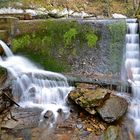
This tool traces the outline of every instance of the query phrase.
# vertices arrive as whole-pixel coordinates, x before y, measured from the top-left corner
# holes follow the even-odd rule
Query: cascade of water
[[[20,56],[16,56],[12,55],[12,53],[9,48],[8,50],[6,45],[4,42],[0,41],[0,43],[8,57],[3,60],[1,58],[0,62],[0,66],[6,68],[12,77],[12,91],[14,96],[22,107],[37,107],[41,108],[45,111],[50,110],[55,114],[53,115],[57,116],[57,110],[61,108],[64,111],[68,111],[66,106],[66,102],[65,100],[67,96],[67,94],[71,91],[72,87],[69,87],[66,77],[65,78],[62,74],[54,73],[56,72],[45,71],[37,68],[35,65],[25,58]]]
[[[134,124],[135,132],[137,135],[139,131],[140,133],[140,58],[139,41],[138,28],[138,24],[136,19],[127,19],[127,26],[126,43],[126,51],[125,62],[125,66],[127,74],[127,80],[132,84],[132,88],[133,96],[130,107],[129,108],[129,117],[133,119],[134,120]]]
[[[7,57],[12,56],[13,56],[13,54],[7,45],[1,40],[0,39],[0,44],[4,51]]]

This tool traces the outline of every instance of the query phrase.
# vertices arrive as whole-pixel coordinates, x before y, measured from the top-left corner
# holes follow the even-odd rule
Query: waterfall
[[[6,44],[1,40],[0,39],[0,44],[4,51],[7,57],[12,56],[13,56],[13,54]]]
[[[133,93],[130,107],[129,108],[129,112],[128,114],[130,118],[134,120],[134,129],[137,136],[140,131],[140,58],[139,41],[138,26],[137,19],[127,19],[127,26],[126,43],[125,66],[127,75],[127,79],[129,83],[130,81],[132,88],[132,93]]]
[[[57,111],[62,108],[63,112],[68,112],[68,108],[66,105],[66,100],[68,93],[73,89],[68,84],[66,77],[61,74],[60,74],[53,72],[47,71],[40,69],[27,59],[23,57],[13,55],[11,51],[3,41],[0,41],[0,43],[7,57],[3,58],[5,59],[0,59],[0,66],[6,68],[12,80],[12,92],[14,97],[22,107],[38,107],[42,109],[44,113],[48,110],[50,110],[55,114],[53,115],[57,116]]]

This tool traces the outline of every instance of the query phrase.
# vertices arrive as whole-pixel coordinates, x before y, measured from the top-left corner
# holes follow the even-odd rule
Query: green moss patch
[[[92,27],[88,24],[80,24],[75,21],[71,21],[47,20],[42,23],[42,25],[40,24],[39,30],[34,31],[27,33],[25,33],[19,36],[12,40],[13,51],[16,53],[21,53],[27,56],[27,57],[43,66],[45,69],[50,70],[61,72],[69,71],[70,67],[70,66],[67,61],[69,57],[74,56],[77,54],[77,50],[86,45],[90,48],[94,47],[98,39],[98,38]]]

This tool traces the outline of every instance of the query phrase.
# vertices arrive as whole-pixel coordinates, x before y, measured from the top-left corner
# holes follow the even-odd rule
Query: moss
[[[13,52],[17,53],[21,52],[32,60],[38,63],[44,67],[45,69],[60,72],[70,71],[70,66],[68,63],[68,57],[75,56],[76,56],[77,50],[86,45],[89,47],[94,47],[98,38],[94,32],[91,26],[87,24],[79,24],[75,21],[71,21],[47,20],[42,23],[42,24],[38,25],[39,31],[38,29],[35,31],[23,34],[19,36],[12,40]]]
[[[69,31],[68,31],[64,34],[64,38],[65,46],[69,46],[67,45],[71,44],[72,40],[75,39],[76,35],[78,34],[76,29],[74,28],[70,28]]]

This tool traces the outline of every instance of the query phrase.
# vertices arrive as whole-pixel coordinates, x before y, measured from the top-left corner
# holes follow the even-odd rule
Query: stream
[[[0,57],[0,66],[6,69],[8,73],[8,77],[12,82],[11,86],[12,90],[13,98],[20,106],[19,108],[14,106],[11,108],[11,112],[5,112],[7,117],[1,116],[0,120],[2,124],[1,125],[1,139],[4,140],[94,140],[134,140],[139,140],[140,138],[139,131],[140,133],[140,112],[139,107],[140,103],[139,90],[140,76],[139,45],[138,24],[136,19],[130,19],[125,22],[127,22],[127,26],[126,43],[124,55],[124,62],[125,70],[122,79],[129,82],[132,87],[132,96],[127,93],[123,93],[124,95],[117,93],[120,96],[127,97],[130,104],[127,115],[124,116],[121,121],[116,122],[111,124],[107,124],[95,115],[94,117],[88,114],[79,108],[74,106],[68,101],[67,96],[74,87],[69,86],[68,82],[65,76],[61,74],[44,70],[38,67],[26,58],[19,56],[14,55],[8,47],[4,42],[0,40],[0,44],[5,52],[4,56]]]

